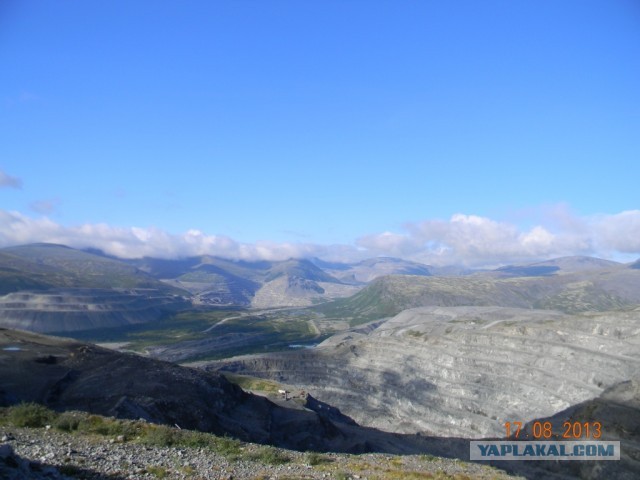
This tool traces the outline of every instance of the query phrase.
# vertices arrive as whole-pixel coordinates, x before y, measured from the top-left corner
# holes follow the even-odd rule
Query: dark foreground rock
[[[57,411],[77,410],[125,419],[143,419],[149,422],[229,436],[243,440],[299,450],[331,451],[355,453],[374,452],[401,453],[430,453],[458,457],[464,450],[465,441],[445,443],[418,436],[392,434],[359,426],[326,405],[317,411],[283,408],[262,397],[250,394],[228,381],[220,374],[181,366],[136,355],[116,352],[71,340],[18,331],[2,329],[0,337],[0,407],[25,401],[39,403]]]

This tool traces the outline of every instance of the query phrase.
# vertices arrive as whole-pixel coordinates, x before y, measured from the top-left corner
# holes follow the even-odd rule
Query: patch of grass
[[[6,412],[6,417],[9,423],[17,427],[41,428],[53,422],[56,418],[57,414],[51,410],[41,405],[34,403],[21,403],[21,404],[9,407]]]
[[[363,472],[372,468],[371,464],[367,462],[349,462],[346,466],[350,472]]]
[[[233,374],[225,372],[222,372],[225,378],[245,390],[251,390],[272,393],[276,393],[283,387],[277,383],[272,381],[254,377],[242,375]]]
[[[163,425],[149,425],[144,430],[140,440],[143,443],[150,445],[167,447],[179,445],[181,438],[180,431]]]
[[[240,441],[226,437],[214,437],[214,450],[229,459],[235,459],[241,454],[242,450],[242,444]]]
[[[278,465],[285,464],[291,461],[290,457],[279,450],[273,447],[265,446],[258,449],[257,451],[250,454],[247,457],[249,460],[259,462],[270,465]]]
[[[64,412],[59,414],[41,405],[33,403],[24,403],[13,407],[0,408],[0,424],[22,427],[41,428],[47,425],[51,425],[58,430],[73,434],[84,435],[97,435],[114,438],[122,436],[124,441],[134,441],[154,446],[194,448],[205,448],[216,452],[233,462],[243,456],[243,443],[235,439],[197,431],[183,430],[163,425],[152,424],[140,421],[123,420],[80,412]],[[286,455],[273,447],[261,447],[251,459],[274,465],[286,463],[292,460]]]
[[[166,468],[159,466],[149,466],[144,469],[148,472],[147,473],[153,474],[156,478],[167,478],[169,474],[168,470]]]
[[[424,455],[420,455],[420,459],[424,461],[429,462],[437,461],[439,457],[429,454],[422,454]]]
[[[317,452],[306,452],[304,459],[306,463],[312,466],[320,465],[325,464],[332,462],[330,458]]]
[[[182,472],[186,475],[191,476],[195,474],[195,468],[190,465],[186,465],[182,467]]]
[[[83,419],[81,415],[71,412],[64,412],[58,416],[54,423],[54,427],[62,431],[69,432],[78,431],[79,426]]]
[[[89,415],[78,422],[77,430],[87,433],[113,437],[122,436],[126,439],[131,439],[140,435],[142,428],[140,423],[125,420],[121,420],[97,415]]]
[[[240,456],[242,443],[237,440],[225,437],[218,437],[212,434],[202,432],[187,430],[179,430],[168,426],[147,424],[139,436],[141,443],[157,446],[167,446],[191,448],[205,448],[216,452],[231,460],[235,460]]]

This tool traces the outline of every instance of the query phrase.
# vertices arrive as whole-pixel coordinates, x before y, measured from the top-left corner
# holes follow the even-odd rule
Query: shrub
[[[237,440],[231,438],[225,437],[211,437],[214,438],[214,448],[217,452],[226,457],[230,459],[234,459],[241,454],[241,442]]]
[[[180,444],[181,436],[179,431],[163,425],[150,425],[145,430],[141,440],[145,443],[158,446],[172,446]]]
[[[19,427],[41,428],[50,423],[55,419],[56,413],[41,405],[34,403],[23,403],[9,408],[8,415],[8,419],[14,426]]]
[[[88,433],[93,433],[103,435],[109,435],[109,429],[106,423],[104,418],[98,415],[90,415],[79,423],[79,430]]]
[[[55,427],[61,431],[70,432],[78,430],[81,420],[80,416],[73,413],[66,412],[59,415],[54,424]]]
[[[140,434],[141,429],[138,423],[126,420],[122,420],[96,415],[90,415],[84,418],[80,418],[78,424],[77,429],[83,432],[113,437],[121,435],[128,439],[133,438]]]
[[[306,463],[313,466],[331,462],[329,458],[317,452],[307,452],[305,455],[305,459]]]
[[[166,468],[159,466],[147,466],[145,470],[149,473],[154,475],[157,478],[165,478],[167,477],[169,473]]]

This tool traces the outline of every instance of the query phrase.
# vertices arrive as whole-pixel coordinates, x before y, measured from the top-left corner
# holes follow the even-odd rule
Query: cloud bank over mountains
[[[97,248],[108,254],[126,258],[149,256],[163,258],[175,258],[207,254],[234,259],[253,260],[281,260],[290,258],[318,257],[332,261],[353,261],[375,256],[394,256],[435,265],[493,266],[572,255],[589,255],[630,261],[640,255],[640,210],[625,211],[617,214],[586,217],[572,216],[564,212],[561,219],[549,217],[545,223],[523,229],[514,224],[474,215],[456,214],[447,220],[435,219],[405,224],[403,233],[385,232],[358,237],[353,245],[321,245],[310,243],[280,243],[272,242],[242,243],[224,235],[209,235],[197,230],[190,230],[182,234],[171,234],[158,228],[118,227],[102,224],[87,224],[76,226],[64,226],[45,216],[34,218],[20,213],[0,210],[0,247],[39,242],[57,243],[79,248]]]
[[[536,225],[526,230],[520,229],[515,225],[473,215],[455,214],[448,220],[428,220],[416,223],[410,223],[405,226],[406,232],[401,234],[386,232],[363,237],[358,240],[358,245],[372,252],[378,252],[436,264],[496,265],[572,255],[590,255],[620,258],[632,257],[640,252],[640,209],[611,215],[603,215],[581,218],[564,216],[563,221],[553,228],[545,225]]]

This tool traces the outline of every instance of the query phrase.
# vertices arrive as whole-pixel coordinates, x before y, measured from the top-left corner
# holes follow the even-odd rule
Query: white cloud
[[[194,229],[178,235],[168,233],[158,228],[118,227],[105,224],[86,224],[78,226],[63,226],[45,217],[33,218],[20,213],[0,210],[0,246],[5,246],[39,242],[57,243],[79,248],[94,247],[113,255],[126,258],[150,257],[173,258],[207,254],[229,258],[249,260],[282,260],[290,258],[318,257],[331,261],[353,261],[380,255],[401,257],[435,265],[460,264],[471,266],[494,266],[512,263],[522,263],[568,255],[593,255],[608,258],[632,258],[640,255],[640,210],[627,211],[612,215],[570,218],[564,211],[562,223],[553,218],[523,230],[514,224],[474,215],[455,214],[449,220],[433,219],[406,224],[401,233],[385,232],[363,236],[356,241],[356,245],[320,245],[309,243],[280,243],[264,241],[252,244],[239,242],[225,235],[210,235]]]
[[[408,258],[435,265],[458,264],[473,266],[486,266],[535,261],[541,259],[572,255],[598,255],[610,257],[625,253],[640,253],[640,211],[624,212],[620,214],[589,218],[571,217],[566,209],[562,209],[561,222],[556,211],[548,220],[548,225],[536,225],[528,229],[521,229],[517,225],[474,215],[455,214],[448,220],[428,220],[404,225],[406,232],[401,234],[386,232],[359,238],[357,244],[377,254],[401,253]]]
[[[382,233],[363,236],[357,240],[357,245],[367,250],[383,252],[388,255],[397,256],[401,256],[410,255],[420,250],[420,241],[411,235],[401,234],[397,234],[389,232]]]
[[[623,212],[613,215],[596,217],[593,221],[594,229],[597,233],[597,241],[601,248],[606,250],[632,254],[637,254],[640,250],[640,210],[632,210]]]
[[[22,188],[22,179],[8,175],[4,171],[0,170],[0,189],[5,187],[10,188],[15,188],[19,189]]]
[[[45,217],[39,218],[32,218],[17,212],[9,212],[0,209],[0,246],[5,246],[41,242],[57,243],[77,248],[96,248],[110,254],[125,258],[139,258],[145,256],[165,258],[174,258],[207,254],[237,259],[252,260],[279,260],[318,256],[332,257],[333,250],[339,258],[346,259],[343,245],[335,249],[331,247],[309,244],[262,242],[254,244],[241,243],[223,235],[207,235],[197,230],[190,230],[180,235],[172,235],[158,228],[116,227],[105,224],[85,224],[80,226],[66,227],[56,223]],[[347,247],[348,251],[356,252],[354,247]]]

